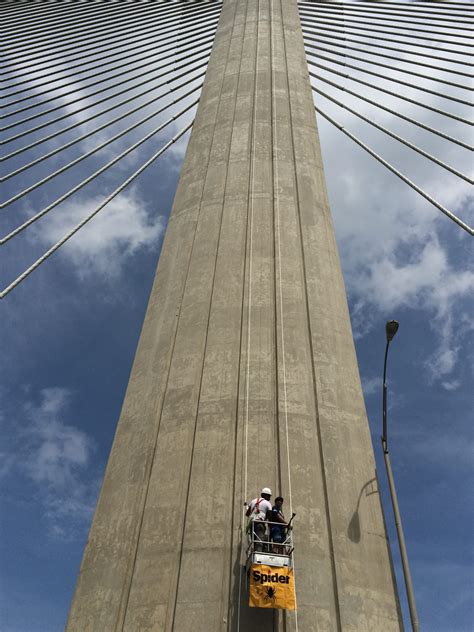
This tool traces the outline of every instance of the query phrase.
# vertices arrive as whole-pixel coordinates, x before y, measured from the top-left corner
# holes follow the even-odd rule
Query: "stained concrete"
[[[296,0],[225,0],[196,119],[188,147],[125,400],[79,576],[67,627],[67,632],[200,632],[339,631],[388,632],[402,629],[379,496],[372,449],[355,354],[344,287],[327,198],[321,155]],[[295,561],[297,614],[248,608],[243,561],[243,501],[255,496],[263,484],[284,495],[286,515],[295,510]]]

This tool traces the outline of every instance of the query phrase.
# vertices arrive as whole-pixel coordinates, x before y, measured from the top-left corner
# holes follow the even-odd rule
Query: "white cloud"
[[[468,258],[468,236],[408,187],[401,185],[399,180],[321,118],[319,122],[326,175],[347,289],[351,300],[351,315],[355,338],[363,338],[382,317],[396,317],[398,310],[404,308],[425,311],[426,318],[437,338],[436,347],[424,363],[432,380],[441,380],[447,389],[454,388],[460,355],[464,348],[459,326],[472,310],[471,298],[474,287],[474,273],[471,261],[457,255],[465,249]],[[472,203],[472,187],[376,131],[346,112],[328,105],[327,101],[318,96],[318,104],[433,196],[469,222]],[[468,173],[473,169],[469,152],[351,97],[342,97],[340,92],[338,97],[395,132]],[[382,102],[427,124],[460,138],[465,138],[465,126],[400,102],[393,98],[384,97]],[[430,104],[430,99],[423,95],[422,101]],[[350,87],[361,93],[360,87]]]
[[[116,278],[129,258],[144,248],[156,247],[164,229],[164,219],[156,209],[154,218],[149,217],[146,206],[133,189],[116,197],[73,237],[59,251],[75,266],[77,274],[81,277],[97,273],[105,277]],[[66,203],[60,208],[52,212],[47,219],[40,220],[31,230],[29,234],[31,239],[48,247],[58,240],[102,202],[103,196],[98,196]]]
[[[94,469],[93,458],[95,446],[91,438],[83,431],[64,421],[71,397],[69,389],[57,388],[44,388],[39,395],[39,399],[31,399],[24,405],[22,418],[14,420],[10,427],[8,462],[8,468],[3,466],[1,474],[4,477],[10,473],[24,477],[33,484],[36,490],[36,496],[43,508],[45,519],[52,536],[66,538],[74,537],[78,528],[82,528],[89,523],[97,492],[98,482],[92,473]]]
[[[382,380],[380,377],[366,378],[362,377],[362,383],[363,391],[366,397],[373,395],[377,393],[381,393],[382,387]]]

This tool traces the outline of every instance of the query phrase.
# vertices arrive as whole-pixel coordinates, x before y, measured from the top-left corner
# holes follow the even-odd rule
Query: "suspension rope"
[[[434,206],[472,236],[474,235],[474,229],[469,226],[445,207],[438,202],[412,181],[384,159],[361,140],[323,111],[319,107],[315,106],[315,110],[346,135],[354,141],[367,152],[403,181],[416,191]]]
[[[474,147],[458,139],[444,133],[423,123],[405,115],[397,111],[367,97],[351,90],[341,84],[335,83],[319,74],[310,72],[310,75],[317,80],[322,81],[334,87],[368,103],[392,114],[440,137],[468,150],[473,151]]]
[[[397,61],[405,64],[409,64],[429,68],[435,70],[466,77],[473,79],[474,74],[465,72],[455,69],[441,67],[438,65],[430,64],[416,60],[404,59],[400,57],[401,50],[397,48],[379,45],[376,47],[391,50],[398,51],[399,56],[389,55],[352,46],[346,43],[346,38],[338,36],[326,36],[331,38],[329,41],[312,36],[304,35],[305,45],[309,41],[313,41],[319,43],[349,50],[353,50],[359,52],[370,55],[376,55],[380,57]],[[442,61],[449,61],[435,56],[427,55],[423,55]],[[332,40],[343,40],[343,43],[339,42]],[[367,46],[367,43],[359,42]],[[467,86],[461,86],[469,89]],[[363,60],[369,62],[369,60]]]
[[[67,36],[63,37],[56,37],[53,49],[74,46],[77,39],[81,42],[92,40],[101,40],[111,29],[108,27],[94,29],[93,35],[84,37],[79,35],[71,39]],[[190,22],[195,22],[195,17],[175,17],[164,20],[159,20],[159,16],[156,16],[160,25],[167,24],[162,28],[157,28],[154,32],[166,32],[182,24]],[[8,56],[8,51],[15,50],[17,46],[6,46],[3,50],[7,52],[5,56],[11,60],[23,55],[26,53],[40,49],[44,50],[45,43],[38,43],[40,44],[22,47],[22,52],[15,56]],[[150,19],[149,15],[134,21],[133,26],[145,23],[149,29],[156,20]],[[205,9],[198,11],[207,17],[221,11],[219,7]],[[130,33],[135,31],[129,24],[122,27],[112,29],[116,33],[126,31]],[[66,40],[63,44],[60,42]]]
[[[422,29],[409,26],[396,25],[391,23],[390,28],[406,31],[412,31],[423,34],[428,33],[432,35],[455,37],[472,41],[472,35],[468,35],[457,33],[448,33],[441,31]],[[363,26],[365,30],[370,31],[375,30],[366,27],[365,22],[351,19],[341,15],[336,17],[322,15],[322,17],[328,20],[332,20],[338,23],[342,22],[349,25],[354,23],[355,27],[348,26],[354,29]],[[446,44],[450,44],[458,46],[464,46],[473,47],[474,45],[470,43],[453,41],[448,39],[443,39],[442,42]],[[405,32],[401,34],[397,32],[386,30],[382,31],[387,34],[391,34],[404,37],[421,37],[415,34]],[[308,21],[314,20],[313,13],[309,13],[302,10],[300,13]],[[430,41],[439,41],[439,38],[426,37],[423,35],[423,39]],[[384,24],[372,23],[375,26],[383,28]]]
[[[423,18],[418,18],[414,20],[408,20],[392,19],[392,16],[401,16],[406,18],[408,14],[399,12],[387,11],[383,11],[360,8],[352,8],[348,9],[343,5],[333,4],[334,8],[327,8],[321,9],[320,6],[327,6],[329,5],[317,3],[318,6],[311,3],[299,2],[302,11],[308,11],[304,5],[308,5],[312,8],[308,10],[312,15],[327,14],[335,14],[342,16],[350,15],[355,17],[364,18],[366,13],[373,17],[373,19],[390,21],[391,22],[397,22],[405,24],[423,24],[423,20],[429,19],[433,21],[446,23],[465,24],[472,26],[472,21],[459,19],[439,17]],[[436,24],[437,27],[455,29],[455,26],[442,27],[441,25]],[[461,27],[462,30],[471,30],[467,28]],[[360,16],[360,13],[365,14]],[[384,17],[378,17],[379,15]]]
[[[94,180],[120,160],[125,157],[149,139],[164,129],[174,121],[198,104],[198,100],[196,100],[171,117],[126,149],[112,159],[104,165],[40,211],[31,217],[21,225],[0,240],[0,245],[2,245],[41,218],[85,186]],[[13,200],[13,198],[4,204],[0,205],[2,209]]]
[[[429,0],[425,3],[419,2],[391,2],[383,0],[364,0],[353,2],[343,0],[343,5],[362,6],[371,6],[388,7],[393,6],[398,8],[403,7],[403,11],[410,13],[428,13],[450,15],[452,11],[464,11],[465,9],[461,8],[457,8],[457,6],[466,6],[472,8],[472,4],[470,2],[464,3],[444,2],[436,1],[435,6],[443,9],[445,5],[449,5],[449,9],[446,11],[432,11],[433,5],[433,0]],[[322,0],[321,3],[327,6],[334,6],[334,2],[331,0]],[[423,6],[428,6],[429,10],[420,8]]]
[[[191,90],[157,110],[147,115],[138,121],[99,144],[46,176],[13,196],[5,202],[0,204],[0,208],[3,208],[23,197],[45,183],[86,159],[101,149],[107,146],[116,140],[127,134],[152,118],[160,114],[173,105],[180,102],[188,96],[202,87],[202,83],[201,85]],[[198,103],[198,100],[193,103],[182,110],[176,116],[169,119],[164,125],[165,126],[172,122],[176,118]],[[147,135],[136,145],[126,150],[120,157],[121,158],[129,153],[139,145],[146,141],[151,136]],[[114,158],[106,167],[112,166],[120,158]],[[161,126],[149,134],[154,135],[163,128]],[[103,172],[99,170],[94,176],[98,175]],[[61,151],[63,146],[54,152]],[[96,133],[96,129],[88,135]]]
[[[58,153],[96,134],[104,129],[146,107],[153,104],[188,85],[191,82],[188,80],[174,87],[170,87],[168,92],[152,98],[140,105],[128,110],[124,113],[111,119],[76,138],[55,148],[47,153],[40,156],[28,163],[3,176],[0,181],[5,181],[10,178],[15,176]],[[183,99],[193,92],[201,88],[202,84],[197,87],[193,88],[168,104],[165,108]],[[205,71],[191,80],[193,83],[205,76]],[[57,135],[61,134],[66,130],[60,130],[59,132],[51,134],[48,139],[54,138]],[[83,124],[83,120],[66,129],[69,129]],[[150,116],[154,116],[162,110],[158,110]],[[3,160],[10,158],[13,154],[9,154]],[[32,147],[31,145],[23,149],[23,151]],[[83,153],[82,158],[87,156]],[[45,140],[41,138],[41,143]],[[100,113],[105,114],[105,111]]]
[[[469,120],[427,104],[418,102],[420,101],[413,99],[406,96],[372,84],[363,80],[335,70],[321,64],[308,60],[308,64],[312,66],[317,67],[342,77],[369,87],[380,92],[382,92],[419,106],[442,115],[472,126],[473,122]],[[310,76],[313,76],[313,72],[309,71]]]
[[[306,43],[306,47],[317,50],[321,50],[332,54],[337,55],[350,59],[352,59],[391,70],[396,72],[403,73],[429,80],[434,81],[465,90],[472,91],[471,87],[466,85],[461,84],[440,78],[431,76],[408,69],[404,69],[393,66],[354,55],[345,52],[335,51],[328,48],[308,43]],[[471,105],[471,102],[461,101],[466,105]],[[320,56],[310,53],[309,54],[318,57]],[[321,57],[327,60],[328,58]],[[394,79],[392,80],[396,81],[398,80]]]
[[[179,54],[183,51],[183,42],[186,40],[194,44],[209,37],[214,34],[216,29],[215,24],[204,29],[198,28],[193,31],[200,31],[198,36],[193,34],[179,40],[179,45],[176,39],[170,44],[166,44],[162,46],[156,46],[153,40],[158,38],[160,42],[160,36],[153,38],[145,37],[134,40],[144,39],[147,43],[136,44],[127,48],[127,53],[122,56],[117,56],[116,52],[111,52],[104,54],[101,48],[96,55],[100,55],[100,60],[81,61],[70,65],[65,69],[57,72],[69,73],[64,77],[55,77],[54,82],[74,76],[80,73],[71,73],[71,71],[85,66],[86,70],[79,71],[82,73],[103,65],[104,60],[111,58],[115,61],[128,58],[132,51],[152,49],[155,55],[158,51],[165,52],[179,48]],[[49,64],[48,69],[41,72],[35,72],[35,80],[45,77],[51,77],[51,73],[52,67],[63,66],[63,61],[56,64]],[[31,70],[14,77],[15,80],[20,76],[28,76],[28,77],[8,86],[10,88],[32,81],[29,77]],[[123,50],[123,45],[117,45],[111,48]],[[89,53],[83,57],[90,57]]]
[[[359,37],[369,38],[369,42],[360,41],[352,38],[349,40],[341,36],[337,37],[345,41],[349,41],[367,46],[373,46],[402,53],[426,57],[453,64],[465,66],[474,66],[474,64],[467,61],[446,58],[430,54],[423,51],[412,51],[405,49],[403,50],[399,48],[382,45],[373,41],[374,39],[412,46],[418,46],[423,47],[422,44],[407,43],[400,40],[394,40],[391,38],[377,37],[375,38],[371,36],[358,33]],[[336,38],[332,33],[341,33],[345,35],[346,31],[342,29],[334,29],[327,27],[326,28],[314,26],[312,28],[316,30],[318,35],[327,37]],[[315,33],[313,31],[309,31],[303,28],[303,36],[306,38]],[[429,46],[426,48],[438,50],[436,47]],[[445,52],[455,52],[444,49],[439,49]],[[325,32],[330,32],[330,35],[326,35]],[[350,35],[355,35],[351,33]]]
[[[4,159],[8,159],[21,153],[27,149],[30,149],[35,146],[83,124],[89,122],[93,119],[130,102],[141,96],[147,95],[152,91],[168,85],[169,83],[173,83],[184,76],[188,75],[191,72],[188,70],[160,83],[152,89],[147,88],[140,93],[122,100],[119,104],[115,104],[101,111],[91,115],[87,119],[78,121],[61,130],[54,132],[48,136],[37,140],[26,147],[18,149],[7,155]],[[192,72],[199,70],[207,66],[207,61],[192,69]],[[62,119],[67,118],[71,115],[67,114],[57,118]],[[200,75],[199,75],[189,81],[196,81]],[[129,92],[125,88],[122,93]],[[84,106],[81,110],[85,109],[90,106]],[[101,99],[96,104],[103,100],[106,99]],[[74,113],[80,112],[79,110]],[[190,64],[194,62],[189,62]]]
[[[73,112],[64,114],[56,118],[41,124],[32,129],[21,132],[7,139],[2,143],[10,142],[40,129],[64,119],[109,100],[121,94],[128,93],[131,88],[126,87],[111,94],[96,100],[79,108]],[[187,70],[184,74],[192,73],[206,64],[209,57],[209,49],[204,54],[197,56],[182,64],[157,75],[153,79],[147,78],[133,86],[133,90],[148,84],[183,68],[192,66],[191,70]],[[30,116],[21,121],[11,124],[0,129],[1,132],[11,128],[54,111],[64,108],[63,103],[50,109]],[[110,86],[95,91],[89,95],[80,97],[68,103],[68,106],[100,93],[107,91],[112,87]],[[131,77],[113,85],[122,85],[136,79]],[[136,98],[142,94],[148,93],[151,89],[149,88],[143,92],[128,99],[129,100]],[[196,63],[202,59],[206,59],[206,63],[193,67]],[[156,86],[154,89],[160,87],[169,81],[169,80]],[[113,104],[112,109],[120,106],[118,104]],[[91,116],[92,118],[102,113],[99,113]],[[184,75],[180,73],[179,78]]]
[[[8,36],[5,32],[5,42],[12,42],[10,49],[15,48],[17,44],[27,41],[33,43],[54,40],[59,30],[61,34],[65,36],[60,39],[67,39],[69,33],[81,35],[89,34],[94,28],[105,23],[110,28],[114,28],[114,25],[122,23],[127,18],[130,24],[135,18],[148,14],[149,9],[145,6],[136,4],[133,14],[126,10],[126,6],[122,6],[122,10],[116,11],[113,5],[106,5],[105,10],[98,14],[97,11],[89,13],[92,17],[82,16],[78,19],[77,17],[66,20],[62,17],[58,17],[56,21],[48,22],[42,19],[40,27],[24,28]],[[156,4],[151,14],[161,16],[164,14],[160,10],[156,11]],[[30,23],[25,20],[24,27]],[[174,14],[179,13],[179,10],[174,10]],[[67,25],[72,23],[72,27]]]
[[[23,98],[25,100],[41,96],[57,90],[61,90],[75,85],[77,75],[98,68],[102,69],[78,80],[82,82],[103,75],[110,75],[102,80],[107,81],[111,78],[123,75],[125,69],[130,68],[126,72],[132,72],[156,64],[161,64],[164,60],[176,57],[176,50],[174,49],[165,55],[152,60],[135,68],[130,67],[145,59],[150,59],[150,54],[148,51],[141,54],[135,55],[130,59],[128,51],[123,55],[115,56],[114,61],[118,62],[129,59],[128,63],[114,64],[104,69],[104,64],[99,62],[88,68],[77,73],[70,73],[65,77],[58,79],[46,79],[41,83],[33,85],[29,85],[13,92],[5,94],[4,99],[26,91],[35,90],[35,94]],[[203,43],[192,43],[180,49],[179,54],[195,50],[206,43],[212,45],[213,33],[204,38],[198,38],[197,42],[201,41]],[[46,90],[40,91],[36,91],[39,87],[64,80],[68,80],[68,83],[64,83],[56,87],[51,87]],[[85,85],[85,89],[101,81]],[[113,73],[117,68],[121,68],[119,72]],[[29,83],[28,79],[20,83]],[[18,99],[15,103],[19,103]]]
[[[121,4],[115,3],[103,6],[98,14],[97,6],[89,6],[87,11],[82,10],[80,20],[75,17],[71,17],[65,18],[64,15],[69,16],[69,11],[65,14],[60,15],[53,19],[49,19],[45,27],[45,20],[40,18],[37,22],[40,26],[32,26],[33,21],[22,21],[20,29],[15,29],[11,36],[8,38],[8,32],[12,32],[12,29],[4,29],[5,41],[13,40],[16,34],[26,35],[30,38],[35,35],[51,32],[60,27],[62,32],[73,30],[79,31],[83,29],[76,29],[78,24],[82,26],[91,23],[96,24],[104,22],[113,23],[124,15],[128,16],[129,21],[135,17],[150,10],[146,7],[137,11],[138,4],[132,5],[128,3]],[[168,9],[159,7],[156,3],[153,8],[157,15],[166,16],[189,13],[190,7],[184,4],[179,8]],[[64,29],[64,25],[73,24],[71,28]],[[135,9],[132,16],[130,12],[131,7]]]
[[[85,225],[96,215],[114,198],[122,191],[137,177],[172,145],[180,139],[192,126],[194,121],[192,121],[179,132],[167,143],[161,148],[137,170],[123,183],[108,196],[103,201],[99,206],[76,225],[39,258],[28,268],[6,287],[0,294],[0,299],[2,299],[25,279]]]
[[[414,34],[409,34],[391,33],[388,31],[361,27],[357,29],[354,27],[349,26],[346,28],[357,31],[355,33],[347,31],[347,29],[338,29],[337,32],[341,32],[350,35],[354,35],[371,39],[379,39],[383,41],[388,41],[394,43],[398,43],[409,46],[436,50],[458,55],[470,56],[472,53],[451,50],[453,49],[440,48],[439,44],[440,40],[432,38],[422,37],[425,40],[438,42],[438,46],[431,45],[423,43],[400,40],[385,37],[377,35],[373,35],[373,33],[382,33],[386,35],[395,35],[403,37],[420,40],[420,37]],[[337,26],[340,24],[323,20],[310,20],[301,19],[302,25],[307,25],[313,28],[319,28],[318,24],[324,25],[324,27],[331,26]],[[371,33],[366,35],[364,31]],[[457,43],[454,45],[458,46],[461,44]],[[441,42],[442,43],[450,43],[448,42]]]
[[[386,128],[360,113],[321,90],[312,86],[313,91],[321,95],[334,103],[340,107],[345,109],[366,122],[423,156],[450,172],[469,183],[474,185],[474,180],[431,154]]]
[[[134,42],[142,42],[143,40],[151,44],[156,40],[162,43],[162,46],[156,46],[155,51],[163,50],[166,51],[172,49],[193,37],[197,30],[201,35],[212,30],[215,32],[217,24],[218,17],[208,23],[211,25],[205,28],[199,26],[192,29],[188,29],[178,32],[172,34],[167,37],[161,37],[161,35],[156,35],[151,37],[147,34],[138,37],[134,37]],[[91,51],[78,56],[75,61],[81,60],[91,56],[101,55],[100,59],[107,59],[110,57],[114,57],[115,53],[110,53],[104,56],[104,52],[114,51],[118,49],[123,50],[123,43],[119,43],[111,46],[88,47]],[[42,62],[42,66],[46,64],[46,74],[50,73],[52,68],[64,66],[64,58],[70,55],[59,56],[57,63]],[[31,74],[32,70],[36,73],[38,69],[32,69],[29,64],[26,71],[17,73],[12,79]],[[128,51],[137,49],[143,44],[138,44],[127,48]],[[163,44],[163,42],[168,42],[172,40],[172,44]],[[70,68],[78,67],[71,64]],[[0,75],[5,74],[11,74],[0,72]],[[90,61],[82,63],[92,63]]]
[[[145,23],[143,26],[126,26],[116,29],[112,35],[106,36],[100,36],[98,40],[101,45],[104,41],[117,39],[117,33],[126,33],[125,39],[127,40],[138,32],[146,32],[150,33],[150,25]],[[153,34],[162,33],[168,33],[172,31],[180,30],[184,25],[190,22],[192,26],[206,21],[210,21],[209,14],[212,17],[220,11],[214,8],[207,16],[197,20],[190,18],[183,20],[175,20],[176,24],[171,27],[169,25],[163,29],[158,28],[153,31]],[[51,47],[39,46],[41,50],[41,56],[55,49],[60,48],[57,55],[64,57],[69,55],[62,50],[63,47],[69,48],[70,44],[65,44]],[[14,65],[18,59],[23,60],[26,50],[24,49],[16,55],[10,55],[8,59],[10,60],[10,65]],[[74,43],[74,53],[88,44]],[[93,36],[81,39],[82,43],[91,40],[94,44],[98,43]],[[23,61],[30,62],[31,58]]]

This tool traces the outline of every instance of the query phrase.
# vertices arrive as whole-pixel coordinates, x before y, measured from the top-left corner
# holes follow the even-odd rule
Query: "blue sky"
[[[58,632],[63,629],[89,526],[121,406],[185,146],[185,140],[159,160],[84,229],[0,303],[0,432],[1,519],[0,628],[2,632]],[[390,447],[422,628],[434,632],[468,632],[473,626],[473,433],[472,429],[473,305],[474,274],[471,238],[326,122],[318,118],[327,181],[348,295],[361,373],[402,600],[404,593],[380,447],[381,391],[385,320],[397,318],[401,327],[391,346],[389,361],[389,417]],[[189,116],[155,138],[45,218],[0,249],[0,283],[2,288],[184,125]],[[320,98],[317,103],[468,223],[474,222],[472,192],[466,184]],[[157,125],[155,119],[0,213],[0,230],[2,235],[109,160],[119,146],[122,150]],[[364,113],[473,176],[469,152],[359,101]],[[2,185],[3,200],[124,127],[120,123]],[[471,128],[386,96],[383,103],[471,143]],[[404,93],[468,117],[468,108],[408,89]],[[80,132],[95,128],[84,120],[94,109],[75,116],[66,96],[60,102],[72,121],[82,121]],[[8,171],[24,163],[24,155],[8,162]],[[27,153],[30,160],[47,151],[41,146]],[[77,130],[59,137],[61,142],[75,137]],[[381,99],[375,90],[367,89],[364,94]],[[27,142],[9,143],[9,151]],[[85,90],[78,78],[75,90]],[[135,121],[151,108],[131,117]]]

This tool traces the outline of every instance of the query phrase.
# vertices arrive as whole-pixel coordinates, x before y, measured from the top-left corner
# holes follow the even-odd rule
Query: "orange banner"
[[[273,567],[257,564],[252,564],[250,572],[249,603],[249,607],[270,608],[276,608],[288,610],[296,610],[296,604],[293,569],[282,567]]]

